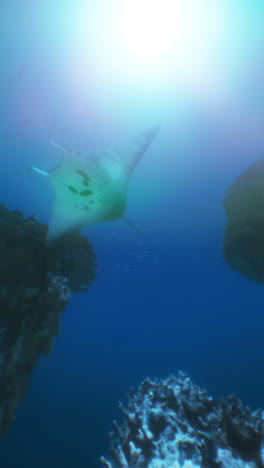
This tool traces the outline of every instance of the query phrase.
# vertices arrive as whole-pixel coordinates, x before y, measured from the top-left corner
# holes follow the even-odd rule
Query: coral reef
[[[5,206],[0,204],[0,435],[6,431],[13,420],[16,408],[28,388],[31,372],[42,353],[46,354],[50,353],[55,338],[58,334],[60,325],[60,316],[64,308],[69,301],[73,292],[84,290],[95,277],[95,255],[89,241],[78,233],[68,235],[48,246],[45,240],[47,229],[45,225],[38,222],[35,217],[24,218],[21,211],[8,211]]]
[[[101,456],[101,463],[106,468],[247,468],[264,468],[264,457],[263,416],[260,410],[253,412],[234,397],[216,400],[209,396],[206,391],[194,385],[185,374],[179,372],[177,377],[172,376],[165,380],[152,379],[145,379],[136,393],[131,389],[127,409],[120,403],[120,408],[125,418],[125,422],[121,426],[114,421],[115,432],[110,434],[111,442],[111,461]]]
[[[227,225],[225,230],[224,249],[224,257],[231,267],[237,270],[250,279],[264,284],[264,160],[259,160],[247,169],[231,186],[228,190],[224,203],[227,219]]]

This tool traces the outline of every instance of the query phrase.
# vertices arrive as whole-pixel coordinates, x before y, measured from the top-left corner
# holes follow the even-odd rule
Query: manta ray
[[[54,241],[64,234],[101,221],[109,221],[122,217],[126,207],[126,193],[128,181],[131,173],[147,149],[158,131],[158,127],[154,127],[121,143],[112,146],[94,154],[82,155],[73,151],[67,151],[51,141],[51,143],[63,151],[63,158],[59,165],[48,172],[32,167],[35,171],[47,177],[55,190],[55,200],[48,228],[47,238],[48,242]]]

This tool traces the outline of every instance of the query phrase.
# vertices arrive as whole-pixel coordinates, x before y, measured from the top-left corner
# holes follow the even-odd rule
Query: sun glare
[[[186,0],[107,0],[98,3],[93,14],[92,32],[90,36],[100,65],[113,78],[141,85],[146,82],[151,86],[166,80],[175,79],[182,82],[192,82],[199,81],[212,65],[215,60],[223,31],[224,1]]]

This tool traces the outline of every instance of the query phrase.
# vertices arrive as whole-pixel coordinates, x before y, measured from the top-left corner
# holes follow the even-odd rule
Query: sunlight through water
[[[153,90],[163,87],[176,80],[181,86],[198,87],[202,86],[204,81],[208,84],[216,64],[226,33],[226,27],[227,7],[225,2],[209,2],[205,0],[187,0],[183,2],[179,0],[119,0],[99,1],[94,5],[93,20],[91,24],[90,39],[96,51],[98,63],[107,74],[108,78],[132,85],[134,89],[138,87],[147,87]],[[84,8],[78,22],[78,33],[81,43],[85,43],[87,35],[87,20],[90,10]]]

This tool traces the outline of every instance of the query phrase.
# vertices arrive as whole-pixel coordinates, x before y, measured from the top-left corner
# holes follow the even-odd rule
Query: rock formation
[[[75,233],[63,237],[58,241],[48,246],[45,240],[47,229],[46,225],[39,223],[35,217],[25,218],[20,211],[8,211],[4,205],[0,205],[0,435],[6,431],[13,420],[16,408],[28,388],[31,372],[36,364],[40,355],[50,353],[55,338],[59,332],[61,314],[73,293],[86,289],[95,276],[95,256],[92,247],[87,238]]]
[[[114,422],[115,433],[110,434],[111,440],[110,459],[101,458],[102,465],[107,468],[264,468],[264,452],[263,415],[260,410],[253,412],[247,407],[243,406],[240,400],[234,397],[217,400],[208,395],[206,391],[194,385],[190,379],[180,371],[176,377],[172,376],[165,380],[159,379],[145,379],[136,393],[131,388],[127,408],[120,404],[120,408],[125,418],[124,422],[120,425]]]

